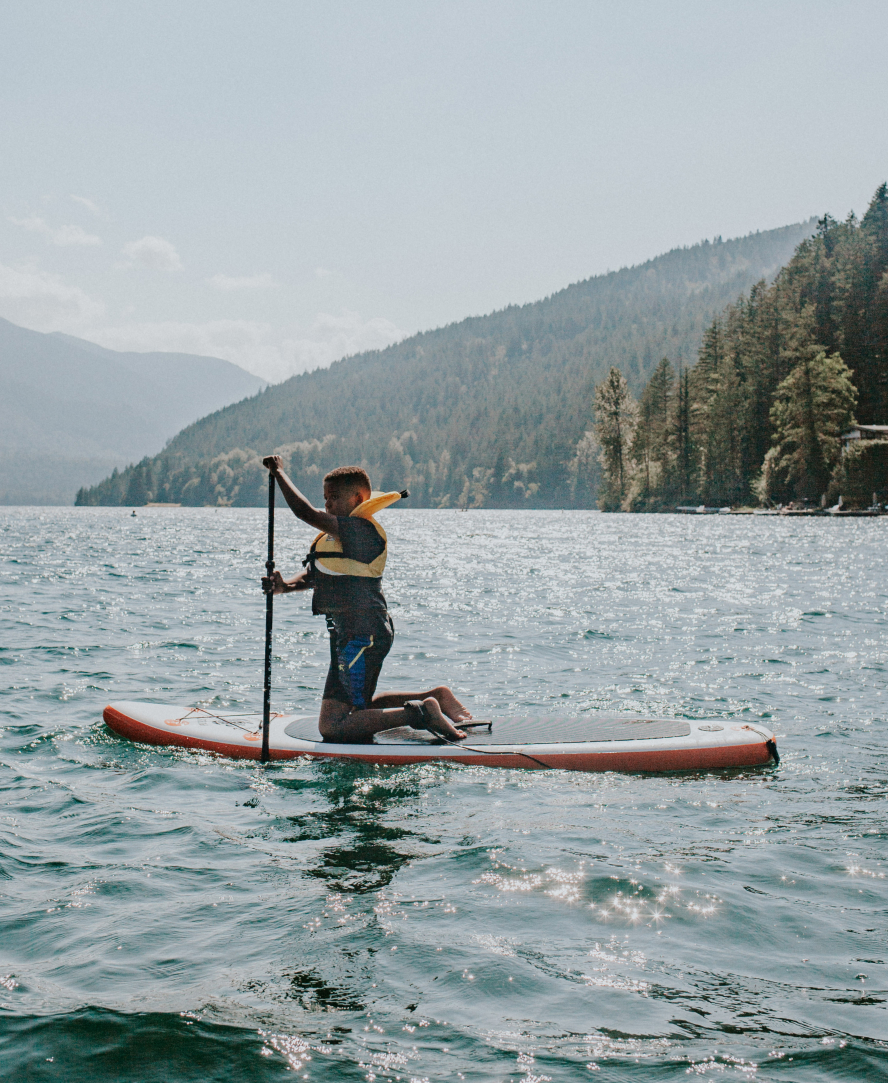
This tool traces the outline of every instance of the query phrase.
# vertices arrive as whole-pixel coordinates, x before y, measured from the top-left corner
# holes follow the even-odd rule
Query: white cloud
[[[43,236],[50,242],[58,246],[94,246],[103,244],[100,237],[87,233],[78,225],[65,225],[55,228],[51,227],[44,219],[34,216],[22,219],[11,217],[10,221],[14,224]]]
[[[225,291],[251,290],[277,288],[279,284],[269,273],[263,273],[250,276],[229,276],[222,274],[216,274],[207,281],[218,290]]]
[[[103,217],[101,209],[91,200],[85,197],[72,194],[70,197],[72,201],[84,207],[88,210],[96,217]]]
[[[13,322],[41,331],[64,330],[80,333],[105,317],[104,306],[91,298],[81,289],[66,284],[58,276],[28,268],[14,268],[0,264],[0,313]]]
[[[307,336],[287,338],[282,341],[279,348],[280,362],[264,371],[252,370],[270,380],[282,380],[300,372],[326,366],[343,357],[369,350],[384,348],[405,337],[405,333],[389,320],[379,317],[363,320],[357,312],[343,311],[339,316],[320,312]]]
[[[300,368],[307,368],[328,364],[342,357],[367,350],[384,348],[404,337],[404,332],[389,320],[379,317],[364,321],[357,312],[345,310],[338,316],[325,313],[318,313],[309,337],[290,341],[289,345],[294,349],[296,356],[313,359],[313,364],[305,363]]]
[[[129,261],[128,265],[133,266],[138,264],[154,270],[173,271],[181,269],[181,260],[174,246],[168,241],[159,237],[149,235],[125,245],[122,251]]]
[[[334,273],[333,271],[323,268],[319,267],[315,269],[315,276],[320,279],[331,277]]]

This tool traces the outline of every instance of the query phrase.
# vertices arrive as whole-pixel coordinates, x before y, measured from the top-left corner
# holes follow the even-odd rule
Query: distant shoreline
[[[705,515],[761,517],[838,519],[845,518],[875,518],[888,517],[888,509],[849,509],[845,510],[815,509],[726,508],[713,508],[702,506],[670,509],[659,511],[605,511],[595,508],[468,508],[400,508],[398,512],[420,511],[425,512],[467,512],[575,514],[613,515],[633,517],[674,515],[678,516]],[[0,510],[66,508],[82,510],[116,510],[131,516],[133,511],[154,510],[175,510],[254,511],[263,510],[258,506],[208,505],[187,505],[172,503],[151,502],[141,505],[1,504]]]

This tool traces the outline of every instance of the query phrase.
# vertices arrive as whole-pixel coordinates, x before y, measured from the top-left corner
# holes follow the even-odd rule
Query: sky
[[[861,214],[888,171],[888,5],[882,0],[741,0],[285,0],[76,0],[0,0],[0,316],[39,331],[64,331],[116,349],[185,351],[224,357],[271,381],[456,320],[543,297],[570,284],[713,236],[734,237],[823,215]]]

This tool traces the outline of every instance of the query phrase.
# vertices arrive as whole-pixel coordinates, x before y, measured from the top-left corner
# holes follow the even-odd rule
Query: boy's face
[[[363,489],[347,488],[338,488],[325,483],[324,488],[325,511],[333,516],[348,517],[354,509],[371,495]]]

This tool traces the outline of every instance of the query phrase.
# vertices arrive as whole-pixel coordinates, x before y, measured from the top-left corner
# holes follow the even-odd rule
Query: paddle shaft
[[[273,589],[268,589],[266,596],[266,613],[265,638],[263,712],[261,762],[266,763],[269,759],[270,701],[273,612]],[[275,480],[274,474],[269,472],[268,504],[268,544],[266,566],[266,577],[271,580],[275,569],[274,554],[274,528]]]

